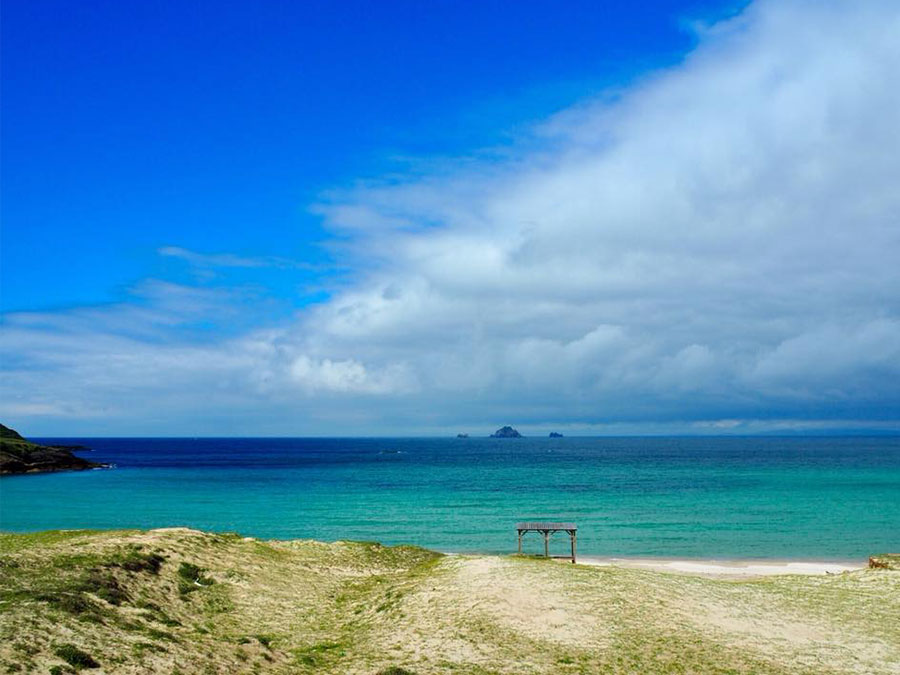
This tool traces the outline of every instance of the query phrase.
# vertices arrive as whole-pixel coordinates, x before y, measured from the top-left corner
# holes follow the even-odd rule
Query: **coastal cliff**
[[[107,465],[91,462],[73,454],[72,449],[81,449],[77,446],[44,446],[30,442],[13,429],[0,424],[0,475],[5,475],[105,468]]]

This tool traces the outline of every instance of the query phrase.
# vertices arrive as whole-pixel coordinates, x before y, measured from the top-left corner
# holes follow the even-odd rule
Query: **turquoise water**
[[[573,520],[579,525],[579,552],[592,555],[856,559],[882,551],[900,551],[900,438],[575,438],[553,439],[54,439],[91,446],[91,460],[115,463],[113,470],[7,477],[0,480],[0,528],[11,532],[50,529],[184,526],[270,538],[356,539],[415,544],[446,551],[510,552],[516,547],[514,524],[519,520]],[[568,540],[560,535],[553,545],[563,553]],[[536,536],[526,543],[535,552],[541,548]]]

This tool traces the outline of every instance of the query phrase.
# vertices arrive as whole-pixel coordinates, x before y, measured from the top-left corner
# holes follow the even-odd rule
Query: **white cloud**
[[[175,401],[213,389],[205,419],[238,414],[254,430],[275,414],[291,414],[286,431],[409,431],[518,420],[597,428],[590,425],[664,425],[676,420],[710,429],[759,428],[759,423],[831,425],[838,420],[898,420],[900,365],[900,130],[900,5],[889,2],[788,2],[757,2],[735,19],[701,29],[698,47],[680,66],[653,76],[617,96],[588,101],[538,124],[518,155],[464,159],[413,176],[331,193],[315,208],[341,236],[341,253],[356,271],[355,282],[292,323],[198,345],[181,337],[159,345],[133,328],[123,338],[109,325],[131,323],[149,332],[187,320],[156,298],[147,307],[88,313],[94,330],[72,328],[85,314],[12,318],[12,355],[43,370],[16,370],[19,405],[45,405],[38,377],[81,377],[85,396],[102,409],[122,390],[152,408],[170,391]],[[261,260],[166,247],[159,252],[201,265],[257,265]],[[210,311],[200,302],[191,317]]]
[[[262,268],[266,267],[285,268],[294,268],[314,270],[323,267],[276,256],[256,257],[243,256],[230,253],[202,253],[176,246],[164,246],[157,249],[157,254],[161,256],[180,259],[185,261],[197,268],[205,269],[216,268]]]
[[[874,397],[889,397],[896,394],[900,377],[900,326],[899,320],[876,319],[866,323],[850,326],[826,324],[783,341],[756,361],[748,379],[765,387],[782,387],[799,390],[803,395],[815,398],[834,396],[863,400]]]
[[[328,359],[316,360],[302,354],[296,358],[291,365],[290,371],[293,378],[307,389],[313,392],[320,391],[344,393],[377,394],[393,394],[413,390],[415,386],[402,366],[394,365],[375,373],[369,372],[364,365],[352,359],[337,361]]]
[[[178,258],[199,266],[222,267],[263,267],[269,264],[265,259],[240,256],[230,253],[208,254],[200,253],[176,246],[163,246],[156,251],[160,256]]]
[[[583,104],[538,127],[544,148],[503,165],[470,163],[447,177],[447,170],[406,183],[358,188],[319,207],[341,232],[354,228],[360,259],[371,264],[371,276],[311,316],[303,339],[327,348],[330,355],[365,354],[373,360],[402,351],[434,392],[481,392],[494,404],[558,400],[554,420],[593,409],[595,415],[703,415],[711,407],[737,413],[790,414],[815,402],[863,397],[886,405],[897,402],[895,345],[899,344],[900,254],[900,141],[894,120],[900,117],[900,10],[894,3],[841,3],[760,2],[736,18],[704,30],[697,50],[681,66],[647,80],[613,103]],[[591,344],[600,329],[617,337],[603,349]],[[811,414],[841,414],[825,405]]]

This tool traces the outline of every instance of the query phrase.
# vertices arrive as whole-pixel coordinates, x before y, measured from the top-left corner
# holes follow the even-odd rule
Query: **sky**
[[[892,1],[476,2],[132,3],[7,0],[2,21],[2,224],[0,228],[0,420],[33,436],[124,435],[477,435],[511,423],[527,434],[695,434],[900,432],[900,40],[900,5]]]

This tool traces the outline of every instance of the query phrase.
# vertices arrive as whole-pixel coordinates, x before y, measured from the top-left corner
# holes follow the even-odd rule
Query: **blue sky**
[[[155,253],[160,246],[278,256],[318,263],[330,259],[317,244],[325,238],[319,218],[307,210],[322,191],[404,168],[404,158],[455,155],[506,142],[517,126],[548,115],[586,96],[680,59],[694,40],[681,21],[728,12],[732,2],[656,2],[635,9],[633,3],[567,3],[565,9],[542,3],[385,2],[220,3],[22,2],[5,2],[3,29],[4,157],[3,307],[8,310],[33,310],[120,299],[125,286],[147,276],[179,274]],[[296,306],[307,299],[294,291],[317,277],[294,271],[263,280]]]
[[[2,266],[4,420],[32,434],[337,434],[442,433],[516,423],[526,429],[561,428],[576,433],[741,433],[841,429],[898,430],[900,329],[896,184],[900,143],[890,121],[897,112],[897,8],[890,3],[716,2],[595,3],[61,3],[5,2],[3,26]]]

